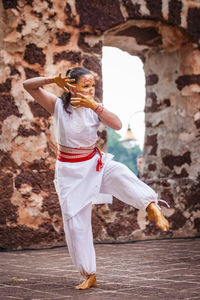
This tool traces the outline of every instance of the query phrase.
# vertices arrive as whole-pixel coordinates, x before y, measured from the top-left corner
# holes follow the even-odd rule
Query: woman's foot
[[[96,275],[94,274],[90,274],[84,282],[79,285],[75,287],[76,289],[83,290],[87,289],[91,287],[95,287],[97,286]]]
[[[168,220],[164,217],[161,211],[156,205],[154,202],[151,202],[148,206],[146,210],[148,215],[149,220],[155,222],[156,226],[160,229],[164,231],[168,231],[169,229],[169,224]]]

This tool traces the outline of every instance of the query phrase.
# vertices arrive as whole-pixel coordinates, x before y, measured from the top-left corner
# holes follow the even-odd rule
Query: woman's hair
[[[76,80],[71,83],[78,83],[79,79],[84,75],[92,74],[88,69],[81,67],[76,67],[71,69],[70,69],[66,72],[66,76],[70,76],[70,79],[74,79]],[[71,92],[68,93],[64,92],[61,97],[65,111],[68,113],[71,113],[66,109],[68,109],[70,102],[71,96]]]

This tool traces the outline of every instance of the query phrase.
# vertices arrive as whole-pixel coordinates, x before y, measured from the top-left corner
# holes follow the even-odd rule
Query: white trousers
[[[96,258],[93,241],[92,227],[91,223],[92,203],[91,202],[75,215],[71,218],[67,220],[63,220],[64,222],[64,226],[65,236],[69,252],[73,262],[79,272],[83,277],[87,277],[88,274],[92,274],[96,273]]]
[[[93,238],[91,222],[92,202],[92,198],[90,203],[83,208],[74,216],[68,219],[63,215],[64,229],[69,252],[73,262],[81,275],[85,277],[89,274],[92,274],[96,272],[96,260],[93,242]],[[154,190],[153,190],[143,182],[137,178],[135,174],[130,171],[125,165],[115,161],[110,161],[105,167],[102,180],[100,192],[111,194],[120,200],[141,210],[145,210],[149,203],[153,202],[158,203],[157,195]],[[89,190],[89,182],[87,187]]]

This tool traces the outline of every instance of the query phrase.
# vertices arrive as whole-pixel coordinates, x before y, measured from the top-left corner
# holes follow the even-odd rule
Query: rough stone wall
[[[145,223],[145,214],[119,202],[116,198],[112,205],[97,206],[93,212],[94,237],[96,241],[114,241],[181,236],[195,236],[199,234],[200,214],[199,208],[200,198],[199,150],[200,110],[199,102],[200,76],[199,68],[200,6],[196,1],[137,1],[132,0],[111,1],[101,0],[95,1],[77,0],[61,1],[39,0],[1,0],[0,7],[2,17],[0,21],[0,69],[1,73],[0,84],[0,201],[0,249],[14,249],[64,244],[64,239],[61,215],[56,194],[52,183],[54,174],[55,148],[52,131],[51,118],[23,89],[22,84],[26,78],[41,75],[53,76],[59,73],[64,74],[68,67],[82,65],[93,71],[97,78],[96,95],[98,101],[102,101],[101,56],[104,36],[104,44],[116,46],[138,56],[143,60],[146,77],[147,94],[146,101],[146,134],[144,154],[145,158],[144,177],[173,207],[169,210],[164,209],[165,214],[170,218],[171,232],[161,233],[151,224]],[[99,133],[101,147],[106,143],[106,134],[103,128]],[[60,95],[62,91],[54,86],[48,85],[48,90]]]
[[[199,85],[200,81],[196,80],[200,71],[200,52],[192,44],[186,46],[169,53],[152,54],[145,67],[145,68],[158,76],[158,81],[151,84],[147,87],[146,110],[146,126],[148,126],[146,131],[145,148],[146,165],[144,171],[144,176],[149,179],[155,189],[160,190],[161,199],[167,199],[172,207],[167,213],[173,229],[172,236],[188,236],[199,235],[200,226],[199,222],[200,212],[200,158],[198,153],[200,148],[199,130],[196,120],[199,114],[200,108],[200,102]],[[162,69],[159,68],[162,64]]]
[[[59,73],[64,74],[69,67],[82,65],[93,71],[97,79],[96,97],[100,102],[102,97],[101,83],[101,65],[102,37],[98,35],[91,28],[80,29],[78,16],[74,1],[53,1],[1,1],[0,6],[1,13],[0,36],[1,43],[0,60],[0,69],[1,77],[0,90],[1,94],[0,105],[0,216],[0,248],[15,248],[38,247],[64,244],[64,238],[61,214],[56,193],[53,184],[55,156],[55,148],[50,115],[38,104],[28,94],[23,88],[23,81],[34,76],[53,76]],[[62,90],[53,85],[46,88],[58,95],[62,95]],[[101,145],[105,143],[100,137],[105,135],[105,129],[99,132]]]

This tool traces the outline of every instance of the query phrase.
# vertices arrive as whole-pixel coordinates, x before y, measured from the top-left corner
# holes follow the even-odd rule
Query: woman
[[[113,156],[107,153],[101,153],[95,146],[97,138],[97,132],[100,121],[115,130],[121,129],[122,124],[118,117],[94,100],[95,88],[95,82],[94,77],[90,71],[84,68],[74,68],[67,71],[67,77],[61,77],[61,73],[58,77],[52,78],[40,77],[29,79],[24,82],[24,87],[40,105],[44,107],[53,117],[56,141],[58,146],[58,154],[55,169],[55,185],[61,207],[65,234],[70,255],[80,274],[86,278],[84,282],[75,287],[78,289],[85,289],[96,286],[96,260],[93,242],[91,223],[91,217],[92,205],[101,195],[102,203],[108,202],[112,199],[112,195],[124,202],[147,212],[150,220],[154,221],[157,227],[164,231],[168,231],[169,227],[168,222],[163,215],[157,205],[158,201],[157,194],[148,186],[137,178],[127,167],[120,163],[112,160]],[[51,93],[44,90],[41,86],[52,83],[55,83],[65,91],[65,96],[61,99]]]

